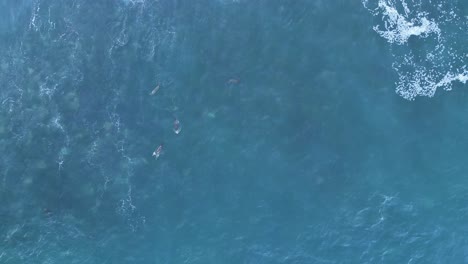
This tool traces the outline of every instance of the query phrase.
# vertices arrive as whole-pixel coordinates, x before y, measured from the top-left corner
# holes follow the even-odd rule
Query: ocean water
[[[464,0],[297,0],[1,0],[0,13],[0,263],[78,263],[82,264],[159,263],[260,263],[468,263],[468,67],[468,2]]]

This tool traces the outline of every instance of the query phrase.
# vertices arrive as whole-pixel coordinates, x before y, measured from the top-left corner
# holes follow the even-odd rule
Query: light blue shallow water
[[[468,7],[466,1],[371,0],[355,1],[263,1],[203,0],[199,1],[113,0],[5,0],[0,3],[0,198],[0,263],[406,263],[468,263],[468,133],[467,47]],[[163,150],[156,160],[151,154],[160,144]],[[181,132],[174,133],[174,120],[180,120]],[[159,91],[150,94],[159,83]]]

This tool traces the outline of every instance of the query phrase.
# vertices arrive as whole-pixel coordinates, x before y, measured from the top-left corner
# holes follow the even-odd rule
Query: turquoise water
[[[0,106],[0,263],[382,263],[468,263],[468,154],[467,31],[468,4],[464,1],[371,0],[355,1],[264,1],[203,0],[197,1],[115,0],[5,0],[0,3]],[[180,133],[174,133],[174,120],[180,120]],[[151,155],[159,145],[163,147],[157,158]]]

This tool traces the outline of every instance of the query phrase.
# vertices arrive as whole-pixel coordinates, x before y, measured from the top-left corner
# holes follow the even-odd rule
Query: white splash
[[[440,30],[437,23],[426,18],[424,13],[419,13],[417,18],[411,19],[408,16],[410,11],[405,2],[403,0],[405,13],[406,14],[400,14],[394,6],[389,5],[383,0],[378,2],[378,7],[382,13],[385,25],[385,30],[380,30],[380,26],[374,26],[373,28],[378,34],[386,39],[391,43],[403,44],[406,43],[411,36],[418,36],[427,37],[429,34],[434,33],[440,36]]]
[[[396,93],[408,100],[413,100],[418,96],[425,96],[430,97],[434,96],[438,88],[450,91],[454,83],[466,84],[468,77],[465,54],[460,54],[461,50],[457,45],[465,35],[459,33],[468,31],[466,21],[458,16],[456,10],[452,10],[447,6],[441,4],[430,14],[422,9],[422,5],[417,1],[393,0],[362,0],[363,6],[374,15],[382,20],[382,24],[374,26],[373,29],[390,44],[393,45],[391,51],[395,60],[392,66],[399,76],[396,86]],[[408,44],[409,38],[414,38],[419,43],[423,43],[422,48],[415,49]]]
[[[410,100],[414,100],[416,96],[422,96],[433,97],[437,89],[441,88],[449,92],[452,88],[452,84],[457,81],[463,84],[466,84],[468,77],[468,71],[466,70],[460,73],[455,74],[451,72],[447,72],[443,77],[438,79],[436,73],[431,73],[431,70],[425,69],[420,69],[412,73],[408,73],[404,75],[400,73],[400,79],[397,85],[396,92],[404,98]]]

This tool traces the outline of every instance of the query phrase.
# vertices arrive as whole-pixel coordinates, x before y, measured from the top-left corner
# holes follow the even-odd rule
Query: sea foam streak
[[[438,87],[450,91],[454,82],[465,84],[468,78],[468,72],[464,60],[465,54],[461,54],[460,49],[456,47],[454,43],[460,42],[459,35],[464,36],[457,31],[467,31],[463,18],[458,17],[454,11],[441,4],[432,16],[434,18],[429,18],[430,14],[422,10],[421,4],[411,0],[410,5],[404,0],[363,0],[363,4],[373,15],[382,19],[382,25],[373,26],[374,31],[393,45],[392,51],[395,61],[392,66],[398,74],[399,78],[396,89],[397,94],[409,100],[413,100],[418,96],[424,96],[433,97]],[[413,37],[417,43],[423,42],[422,48],[418,47],[417,50],[409,46],[408,41]]]

